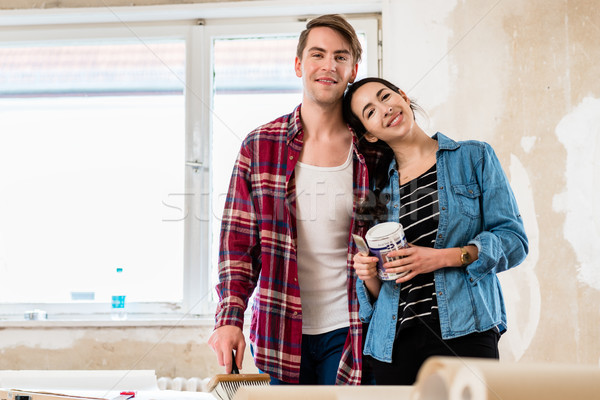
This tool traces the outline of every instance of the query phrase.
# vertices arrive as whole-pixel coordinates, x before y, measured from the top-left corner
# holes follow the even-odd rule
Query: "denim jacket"
[[[450,339],[476,332],[482,332],[496,327],[501,332],[506,331],[506,313],[500,284],[496,274],[520,264],[528,254],[528,242],[515,198],[507,178],[493,149],[489,144],[473,140],[457,142],[438,132],[432,137],[438,141],[437,162],[438,196],[440,213],[437,237],[434,247],[439,249],[464,246],[470,244],[478,247],[478,259],[464,268],[442,268],[435,271],[435,285],[442,339]],[[360,278],[357,284],[357,292],[360,305],[359,319],[369,324],[363,352],[383,362],[391,362],[398,310],[400,286],[393,281],[384,281],[377,299],[373,300]],[[391,179],[386,191],[392,195],[388,208],[389,220],[398,221],[399,198],[398,179]]]

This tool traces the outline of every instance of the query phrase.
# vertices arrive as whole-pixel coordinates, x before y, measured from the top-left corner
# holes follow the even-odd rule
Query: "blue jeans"
[[[325,333],[316,335],[302,335],[301,365],[300,370],[300,385],[335,385],[338,367],[340,363],[344,345],[350,328],[346,327]],[[271,385],[288,385],[290,383],[271,377]],[[253,355],[253,350],[251,345],[251,350]]]

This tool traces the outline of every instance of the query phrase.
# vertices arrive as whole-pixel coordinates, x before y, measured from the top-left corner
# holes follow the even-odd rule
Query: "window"
[[[100,37],[79,29],[53,33],[34,41],[3,41],[0,45],[0,189],[0,267],[4,288],[0,293],[0,302],[22,317],[24,307],[32,305],[54,313],[108,313],[117,267],[123,268],[130,311],[160,312],[160,304],[179,304],[183,302],[184,256],[184,225],[173,217],[171,194],[185,192],[185,124],[186,32],[159,29],[141,32],[143,36],[117,35],[110,28]]]
[[[220,155],[213,158],[211,195],[212,199],[212,265],[217,265],[221,214],[223,209],[233,165],[242,141],[251,130],[282,115],[290,113],[302,100],[302,86],[301,79],[295,76],[294,65],[298,35],[305,27],[305,21],[292,23],[273,24],[266,29],[264,25],[236,27],[230,26],[208,27],[206,36],[210,40],[213,56],[213,94],[212,155]],[[377,21],[373,19],[355,19],[351,21],[359,36],[364,52],[358,73],[357,79],[373,74],[377,74],[377,57],[373,56],[377,47],[376,43]],[[211,277],[212,287],[217,280],[216,268]]]
[[[144,315],[210,314],[214,308],[216,275],[216,253],[224,195],[241,140],[255,127],[293,109],[301,100],[301,83],[293,71],[296,40],[306,22],[273,22],[257,24],[213,21],[202,27],[191,22],[120,25],[21,30],[19,35],[0,33],[0,191],[0,272],[5,287],[0,294],[0,314],[21,317],[27,309],[42,308],[51,316],[83,314],[88,318],[108,316],[111,291],[117,266],[123,268],[127,279],[128,313]],[[362,37],[365,53],[359,75],[377,74],[376,42],[376,19],[351,20]]]

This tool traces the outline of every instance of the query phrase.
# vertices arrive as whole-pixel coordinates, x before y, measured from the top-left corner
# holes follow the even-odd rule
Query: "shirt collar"
[[[303,130],[301,119],[301,104],[299,104],[293,111],[289,116],[289,121],[287,135],[287,144],[289,145]],[[358,138],[356,134],[352,128],[348,124],[347,126],[351,134],[352,134],[353,150],[355,154],[358,158],[361,163],[364,163],[364,159],[362,154],[358,150]]]
[[[301,104],[299,104],[290,115],[290,118],[288,126],[287,139],[288,146],[302,130],[302,125],[300,116]]]
[[[440,150],[454,150],[460,147],[460,144],[439,132],[437,132],[432,138],[438,141],[438,146]]]
[[[395,157],[393,157],[388,168],[388,176],[390,177],[395,173],[397,172],[397,163]]]

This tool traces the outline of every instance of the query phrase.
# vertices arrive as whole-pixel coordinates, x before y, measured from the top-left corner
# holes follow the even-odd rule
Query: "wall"
[[[131,6],[166,5],[186,4],[215,3],[259,1],[261,0],[3,0],[0,9],[41,9],[64,8],[97,7]]]
[[[461,1],[441,0],[383,0],[384,76],[396,82],[421,104],[429,115],[422,120],[425,128],[432,133],[439,130],[457,139],[473,138],[490,142],[496,150],[517,196],[530,240],[531,252],[526,262],[514,270],[501,274],[508,309],[509,331],[501,340],[502,359],[509,360],[567,362],[599,365],[600,358],[600,215],[596,201],[600,179],[598,163],[600,132],[600,48],[599,44],[600,16],[592,0],[465,0]],[[0,369],[155,369],[159,376],[209,376],[220,371],[206,342],[211,330],[210,323],[130,327],[114,326],[73,327],[61,326],[45,329],[39,323],[27,328],[6,326],[0,329]],[[50,8],[59,6],[122,5],[193,3],[189,1],[8,1],[2,1],[2,7]],[[245,371],[252,371],[247,353]]]
[[[397,83],[429,113],[422,121],[431,133],[439,130],[457,139],[476,139],[488,141],[494,147],[511,182],[520,206],[530,241],[530,254],[523,265],[500,275],[506,297],[509,331],[500,341],[503,359],[600,364],[600,245],[600,211],[595,200],[598,196],[600,121],[600,68],[596,61],[600,56],[600,15],[595,1],[481,0],[449,1],[445,0],[427,1],[388,1],[384,21],[384,76]]]
[[[44,322],[33,322],[34,328],[13,327],[0,329],[1,354],[0,359],[0,369],[39,369],[44,370],[63,369],[67,370],[76,369],[90,370],[103,369],[116,369],[121,370],[138,369],[155,370],[158,377],[162,376],[175,377],[207,377],[221,372],[214,364],[212,352],[206,343],[211,331],[208,324],[187,326],[164,325],[112,326],[79,327],[53,324],[51,328],[43,328]]]

